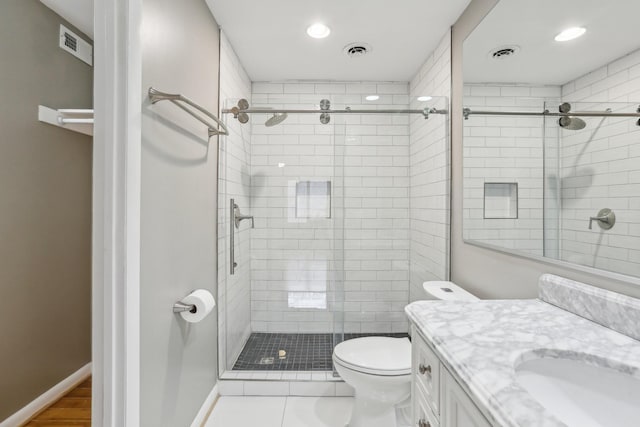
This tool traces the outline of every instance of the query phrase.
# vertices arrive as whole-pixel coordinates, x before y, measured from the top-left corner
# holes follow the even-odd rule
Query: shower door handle
[[[235,228],[236,220],[235,216],[237,207],[233,198],[230,201],[230,222],[229,220],[230,228],[230,275],[234,275],[237,264],[235,261]]]
[[[230,201],[230,274],[233,275],[238,264],[235,261],[235,229],[239,229],[240,222],[247,219],[251,219],[251,228],[254,228],[254,217],[250,215],[243,215],[240,211],[239,207],[233,198]]]

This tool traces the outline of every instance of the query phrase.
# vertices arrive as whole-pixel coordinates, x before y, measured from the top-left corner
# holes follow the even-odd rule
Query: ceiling
[[[428,56],[435,48],[445,32],[457,19],[468,4],[469,0],[281,0],[206,0],[215,18],[229,39],[251,79],[257,81],[300,79],[327,80],[364,80],[407,81],[411,79]],[[359,58],[349,58],[343,51],[344,47],[353,42],[366,42],[373,48],[371,53]],[[321,22],[331,27],[331,34],[326,39],[313,39],[306,35],[307,26],[317,22]]]
[[[93,0],[41,0],[41,2],[65,19],[81,31],[92,39],[94,35],[93,26]]]
[[[570,81],[640,48],[640,40],[637,35],[640,12],[640,1],[636,0],[501,0],[465,41],[463,65],[465,82],[484,83],[519,83],[553,85],[560,85]],[[587,31],[583,37],[567,42],[555,42],[554,37],[563,30],[575,26],[585,27]],[[519,53],[507,59],[497,60],[490,58],[489,54],[493,49],[505,45],[516,45],[520,47]]]

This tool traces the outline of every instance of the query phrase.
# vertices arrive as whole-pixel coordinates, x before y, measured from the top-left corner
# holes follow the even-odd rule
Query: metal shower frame
[[[593,112],[583,111],[574,111],[576,112],[567,111],[551,112],[550,110],[546,109],[541,112],[507,111],[497,111],[475,110],[468,108],[463,108],[463,116],[466,121],[471,115],[489,115],[512,116],[537,116],[560,117],[625,117],[640,118],[640,105],[635,112],[637,113],[616,113],[604,111],[597,111]]]
[[[331,114],[420,114],[427,120],[431,114],[440,114],[445,115],[450,112],[446,109],[429,108],[419,109],[353,109],[349,107],[342,109],[331,109],[331,104],[329,100],[323,98],[320,102],[320,109],[283,109],[261,108],[249,108],[249,104],[246,99],[242,99],[233,108],[221,110],[222,114],[231,114],[242,123],[248,122],[248,114],[258,113],[263,114],[321,114],[320,121],[324,124],[328,123]]]
[[[321,114],[320,121],[324,124],[328,123],[331,114],[420,114],[427,120],[431,114],[441,114],[445,115],[450,112],[446,109],[428,108],[421,109],[353,109],[349,107],[342,109],[331,109],[331,104],[329,100],[323,98],[320,103],[320,109],[294,109],[250,108],[247,99],[242,99],[233,108],[221,110],[222,114],[231,114],[242,123],[248,122],[248,114],[260,113],[273,114]],[[552,112],[547,109],[538,112],[473,110],[469,108],[463,108],[463,118],[468,121],[470,115],[501,116],[531,116],[554,117],[627,117],[640,119],[640,106],[637,109],[635,113],[616,113],[605,111],[590,112],[586,111],[570,111],[570,104],[563,103],[559,112]],[[636,123],[640,127],[640,120]]]

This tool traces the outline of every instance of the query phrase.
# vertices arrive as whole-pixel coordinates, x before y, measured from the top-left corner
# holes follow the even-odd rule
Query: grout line
[[[288,403],[289,396],[285,396],[285,402],[282,415],[281,423],[281,427],[284,427],[285,416],[286,410]]]

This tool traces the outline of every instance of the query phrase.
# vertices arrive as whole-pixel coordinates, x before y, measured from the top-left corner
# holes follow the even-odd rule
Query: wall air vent
[[[81,38],[76,34],[61,24],[60,27],[59,46],[63,49],[89,65],[92,66],[92,60],[93,50],[92,46]]]
[[[66,32],[64,34],[64,45],[68,48],[75,52],[77,52],[77,38]]]

